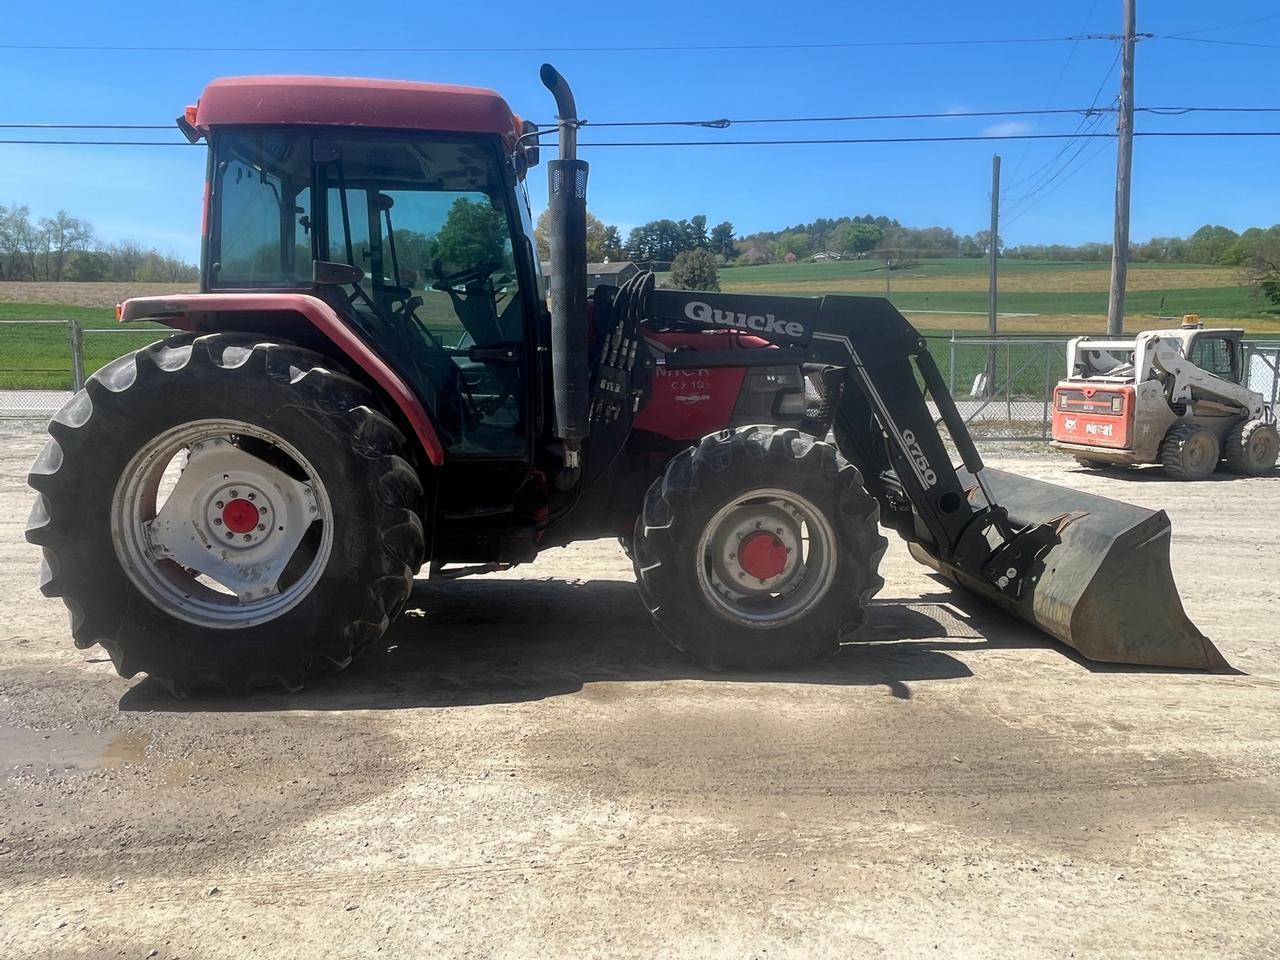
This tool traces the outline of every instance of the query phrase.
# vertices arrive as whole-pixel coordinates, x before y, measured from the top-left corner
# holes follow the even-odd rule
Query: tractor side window
[[[515,456],[527,454],[529,429],[525,320],[514,255],[507,186],[497,157],[478,145],[424,138],[326,140],[319,145],[328,258],[358,266],[366,277],[348,299],[353,320],[405,377],[434,416],[446,448],[453,454]]]
[[[330,189],[328,193],[327,210],[329,228],[328,247],[328,259],[332,262],[347,263],[366,272],[370,270],[371,250],[367,196],[366,191]]]
[[[305,144],[297,134],[228,134],[219,139],[219,162],[215,172],[214,197],[215,226],[210,284],[219,287],[291,287],[308,286],[311,278],[311,241],[307,228],[310,222],[310,173]]]
[[[1233,381],[1237,379],[1233,358],[1232,342],[1224,338],[1208,337],[1198,337],[1194,343],[1190,360],[1196,366],[1216,376]]]

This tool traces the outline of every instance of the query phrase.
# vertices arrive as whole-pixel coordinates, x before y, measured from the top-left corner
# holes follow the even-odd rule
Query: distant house
[[[631,261],[617,261],[619,262],[591,263],[587,264],[587,285],[590,290],[602,285],[618,287],[639,272],[639,267]],[[550,282],[550,263],[543,261],[541,265],[545,281]]]

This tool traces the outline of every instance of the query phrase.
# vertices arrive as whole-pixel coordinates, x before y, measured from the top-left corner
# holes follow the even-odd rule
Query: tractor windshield
[[[322,291],[409,381],[435,417],[447,447],[458,453],[505,455],[526,450],[524,312],[513,243],[512,191],[497,151],[489,143],[410,133],[322,135],[306,131],[224,132],[217,139],[208,278],[209,288],[311,288],[312,260],[351,264],[364,274],[360,282]]]

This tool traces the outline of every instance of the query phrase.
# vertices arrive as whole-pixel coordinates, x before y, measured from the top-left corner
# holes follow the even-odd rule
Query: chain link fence
[[[0,419],[47,419],[76,391],[82,388],[86,377],[110,361],[167,335],[169,331],[158,327],[135,328],[87,327],[77,320],[2,320],[0,324]]]
[[[1050,433],[1052,393],[1054,386],[1066,373],[1066,338],[952,338],[946,340],[931,338],[929,345],[959,411],[975,438],[1020,440],[1047,439]]]
[[[1066,373],[1066,337],[957,337],[929,337],[929,347],[974,438],[986,440],[1042,440],[1050,438],[1052,389]],[[84,378],[112,360],[168,334],[164,328],[86,327],[76,320],[0,321],[0,418],[49,418],[73,392],[83,386]],[[1280,341],[1245,341],[1243,375],[1250,389],[1261,392],[1273,409],[1280,412]]]
[[[984,440],[1046,440],[1050,438],[1053,388],[1066,374],[1067,338],[1006,337],[1002,338],[954,337],[928,339],[930,348],[972,436]],[[1280,341],[1244,341],[1242,380],[1249,388],[1262,394],[1266,403],[1280,416]]]

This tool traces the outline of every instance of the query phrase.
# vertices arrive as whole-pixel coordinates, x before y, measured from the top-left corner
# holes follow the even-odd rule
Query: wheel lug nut
[[[265,531],[266,529],[265,525],[261,524],[260,523],[257,527],[258,531]]]
[[[213,521],[214,525],[218,525],[218,526],[222,525],[223,522],[221,518],[214,518]]]
[[[256,494],[252,492],[247,493],[247,498],[252,501],[256,499]]]
[[[215,507],[218,509],[222,509],[224,506],[224,502],[220,500],[215,502]]]
[[[242,539],[246,542],[250,542],[252,538],[250,534],[245,534]]]
[[[259,507],[260,514],[265,514],[268,512],[268,508],[265,504]]]
[[[230,532],[226,532],[225,536],[227,540],[233,539],[234,535],[234,534]]]
[[[233,499],[234,498],[238,496],[238,491],[234,489],[230,490],[230,495]]]
[[[729,559],[734,560],[732,559],[736,559],[736,553],[732,553],[729,555]]]

